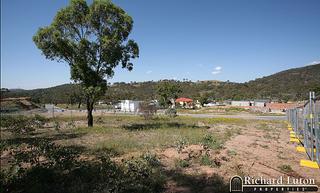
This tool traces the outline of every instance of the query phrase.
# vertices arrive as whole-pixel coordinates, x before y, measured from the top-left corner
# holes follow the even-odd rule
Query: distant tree
[[[78,85],[74,84],[74,85],[69,91],[69,102],[71,105],[76,104],[78,104],[78,108],[80,108],[82,103],[83,103],[84,97],[83,97],[84,95],[80,86],[81,85]]]
[[[47,59],[68,62],[71,72],[71,79],[80,84],[83,88],[86,102],[88,126],[93,126],[93,118],[92,113],[95,103],[99,97],[105,93],[107,87],[107,83],[106,79],[113,77],[115,67],[121,64],[122,67],[132,71],[133,65],[130,60],[139,57],[139,49],[137,44],[132,40],[127,40],[133,25],[133,20],[126,12],[109,1],[105,0],[94,0],[92,4],[88,5],[85,0],[71,0],[70,4],[58,12],[50,26],[40,28],[34,36],[33,40],[38,48],[40,49]]]
[[[166,81],[161,81],[157,87],[157,93],[160,97],[160,101],[161,105],[162,105],[166,107],[171,104],[172,106],[174,103],[175,99],[179,98],[178,97],[178,94],[182,92],[182,91],[178,84],[174,83],[175,82]]]
[[[201,105],[202,106],[207,103],[208,103],[209,99],[209,96],[206,94],[204,94],[199,97],[197,99]]]
[[[320,86],[318,86],[314,88],[313,91],[314,91],[316,96],[320,96]]]

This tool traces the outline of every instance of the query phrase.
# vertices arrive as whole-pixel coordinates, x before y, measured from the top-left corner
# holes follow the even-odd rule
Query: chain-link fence
[[[303,146],[310,160],[316,162],[320,165],[320,96],[316,97],[314,92],[309,92],[309,99],[303,106],[296,108],[288,110],[287,115],[289,123],[294,131],[289,135],[294,135],[300,142]]]

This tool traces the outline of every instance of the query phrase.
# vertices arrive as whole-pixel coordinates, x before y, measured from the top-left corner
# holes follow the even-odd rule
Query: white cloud
[[[221,71],[222,67],[220,66],[216,66],[218,67],[215,67],[216,72],[217,71]]]
[[[146,71],[146,74],[151,74],[152,72],[153,71],[150,70]]]
[[[212,71],[213,76],[214,75],[219,74],[222,72],[220,71]]]
[[[213,70],[212,73],[213,75],[220,74],[222,71],[222,67],[220,66],[218,66],[214,68],[214,72]]]

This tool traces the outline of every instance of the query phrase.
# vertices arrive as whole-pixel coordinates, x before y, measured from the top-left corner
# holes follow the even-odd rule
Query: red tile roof
[[[292,103],[267,103],[266,106],[266,108],[275,109],[279,109],[277,110],[284,109],[291,109],[299,106],[298,104]]]
[[[193,100],[189,98],[179,98],[174,101],[176,102],[193,102]]]

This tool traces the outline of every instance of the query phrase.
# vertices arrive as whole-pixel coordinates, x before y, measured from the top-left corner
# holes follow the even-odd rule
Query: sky
[[[134,65],[133,71],[129,72],[120,67],[116,69],[114,77],[107,81],[114,82],[147,81],[151,80],[170,79],[182,80],[186,78],[193,81],[202,80],[216,80],[238,82],[245,82],[291,68],[302,67],[320,60],[320,0],[258,0],[198,0],[113,0],[115,4],[123,8],[134,19],[134,24],[130,39],[134,39],[138,43],[140,51],[140,57],[133,61]],[[69,67],[67,63],[52,61],[46,59],[32,41],[32,37],[39,27],[50,25],[57,11],[68,5],[69,0],[1,0],[1,87],[29,89],[49,87],[71,82]]]

